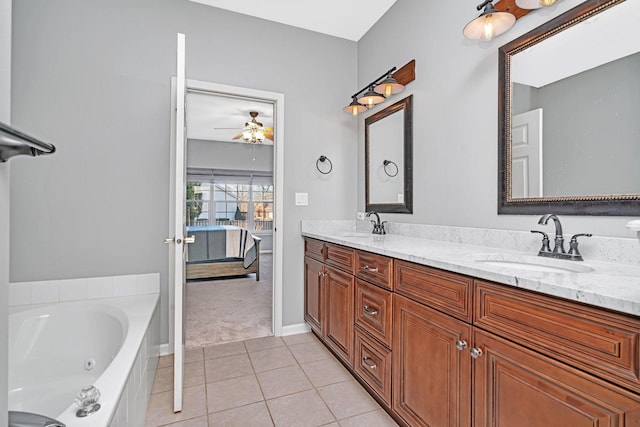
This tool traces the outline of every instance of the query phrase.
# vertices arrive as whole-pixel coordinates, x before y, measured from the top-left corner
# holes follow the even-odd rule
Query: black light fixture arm
[[[391,73],[392,73],[398,69],[394,66],[393,68],[389,69],[386,73],[379,77],[377,79],[370,83],[354,94],[353,93],[352,98],[357,98],[358,94],[359,95],[368,89],[373,86],[376,86],[379,82],[385,78]]]
[[[493,7],[492,2],[493,4],[493,0],[485,0],[485,1],[477,6],[476,7],[477,10],[479,11],[489,4]]]

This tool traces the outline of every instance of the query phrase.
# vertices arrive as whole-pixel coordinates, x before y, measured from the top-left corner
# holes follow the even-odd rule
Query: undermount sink
[[[512,269],[540,272],[555,273],[589,273],[595,270],[591,267],[580,264],[578,261],[568,261],[531,256],[512,255],[500,254],[487,254],[485,255],[478,255],[473,258],[475,262],[487,265]]]

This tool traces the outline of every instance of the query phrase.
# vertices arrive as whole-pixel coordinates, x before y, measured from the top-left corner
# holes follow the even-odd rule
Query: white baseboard
[[[160,354],[160,356],[164,356],[169,355],[174,353],[171,351],[168,343],[163,343],[165,344],[161,344],[159,348]]]
[[[311,331],[311,329],[307,323],[301,323],[299,324],[287,325],[282,327],[282,336],[287,336],[300,334],[305,333],[307,333]]]

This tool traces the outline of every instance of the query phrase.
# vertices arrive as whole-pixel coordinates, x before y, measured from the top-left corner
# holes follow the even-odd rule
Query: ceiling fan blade
[[[232,138],[234,140],[239,139],[243,137],[243,134],[241,133]]]
[[[274,141],[274,135],[272,133],[266,132],[264,134],[266,138],[272,141]]]
[[[273,129],[274,131],[273,127],[267,127],[264,129],[268,132],[273,133]]]

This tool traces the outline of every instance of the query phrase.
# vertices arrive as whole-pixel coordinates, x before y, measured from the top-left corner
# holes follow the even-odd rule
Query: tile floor
[[[183,411],[176,414],[172,411],[173,394],[172,387],[173,377],[172,356],[162,357],[158,366],[146,418],[146,427],[170,426],[183,427],[278,427],[301,426],[354,427],[358,426],[377,427],[398,426],[391,419],[312,333],[279,338],[270,337],[188,350],[185,357],[185,378]]]

